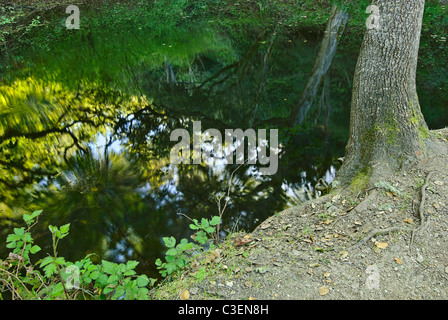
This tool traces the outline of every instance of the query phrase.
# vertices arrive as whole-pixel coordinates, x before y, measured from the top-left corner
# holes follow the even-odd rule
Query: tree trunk
[[[343,33],[349,18],[349,14],[345,10],[334,5],[331,10],[330,16],[326,26],[326,29],[321,43],[320,48],[310,75],[298,101],[294,105],[288,117],[278,118],[271,118],[260,122],[255,126],[261,126],[265,124],[280,126],[286,126],[303,125],[305,119],[311,108],[313,101],[320,86],[331,65],[335,55],[338,44]]]
[[[352,97],[349,140],[346,149],[346,158],[335,180],[344,185],[350,184],[358,189],[371,185],[397,170],[403,165],[426,154],[429,144],[429,131],[421,112],[416,90],[416,71],[421,29],[425,0],[378,0],[371,3],[378,7],[380,19],[378,27],[366,30],[355,72]]]
[[[328,71],[333,61],[340,38],[343,33],[349,17],[348,13],[334,5],[332,8],[328,23],[327,24],[324,37],[321,44],[320,49],[310,76],[298,102],[295,104],[290,117],[293,125],[302,125],[311,107],[317,91],[325,75]]]

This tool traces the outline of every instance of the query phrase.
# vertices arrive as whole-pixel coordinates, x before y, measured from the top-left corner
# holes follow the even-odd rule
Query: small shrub
[[[219,216],[215,216],[210,220],[203,218],[200,223],[197,219],[190,220],[193,222],[189,227],[193,230],[197,231],[192,238],[198,243],[190,242],[184,238],[176,245],[176,240],[173,236],[161,238],[168,249],[165,254],[165,263],[160,259],[156,259],[156,266],[162,276],[165,277],[180,271],[187,266],[189,258],[192,253],[199,253],[205,250],[205,246],[209,241],[211,239],[215,239],[216,227],[220,222],[221,220]]]
[[[103,260],[101,264],[93,264],[89,255],[83,259],[74,263],[65,260],[65,258],[57,256],[57,248],[60,240],[66,237],[69,233],[70,223],[59,227],[49,226],[53,242],[53,253],[33,264],[30,257],[41,250],[40,246],[35,245],[30,230],[37,222],[38,217],[42,211],[34,211],[31,215],[24,214],[23,219],[28,227],[14,228],[14,233],[7,236],[7,245],[12,251],[4,262],[0,260],[0,298],[3,298],[1,293],[9,292],[12,299],[28,300],[65,299],[69,300],[80,299],[109,300],[121,299],[132,300],[141,300],[148,299],[149,287],[154,285],[156,279],[151,279],[144,275],[137,275],[135,268],[139,263],[133,260],[119,264]]]

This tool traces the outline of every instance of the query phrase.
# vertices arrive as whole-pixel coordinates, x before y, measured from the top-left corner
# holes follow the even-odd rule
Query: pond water
[[[348,136],[352,78],[359,48],[359,39],[343,39],[329,72],[317,94],[303,126],[287,125],[279,119],[286,118],[298,100],[312,69],[323,34],[322,30],[287,28],[274,31],[254,30],[237,34],[220,30],[195,31],[171,30],[162,36],[132,26],[113,32],[88,32],[55,45],[50,51],[30,49],[17,66],[4,75],[4,80],[13,91],[7,105],[13,110],[22,106],[19,101],[36,113],[23,112],[18,115],[17,125],[31,131],[39,131],[54,123],[70,124],[71,134],[56,133],[46,140],[31,139],[18,146],[11,143],[1,148],[5,157],[13,157],[15,153],[27,155],[32,165],[57,171],[54,175],[38,180],[14,199],[24,208],[42,208],[44,212],[36,232],[44,253],[50,251],[50,236],[47,230],[48,224],[59,225],[70,223],[70,235],[61,242],[59,252],[69,260],[81,259],[86,253],[96,252],[97,258],[118,261],[140,260],[140,271],[156,277],[155,260],[163,256],[165,249],[161,237],[189,238],[194,232],[188,228],[191,219],[212,218],[227,201],[221,228],[223,237],[229,231],[252,230],[266,218],[284,209],[298,204],[317,192],[313,188],[321,177],[330,184],[339,166],[337,159],[343,156]],[[226,129],[254,129],[259,136],[259,129],[278,129],[278,167],[273,174],[263,175],[260,170],[269,165],[259,163],[227,164],[222,157],[210,163],[174,164],[169,154],[179,140],[171,141],[170,136],[175,129],[185,129],[193,140],[193,121],[200,121],[202,132],[213,127],[224,136]],[[446,111],[447,93],[435,100],[432,92],[436,92],[439,84],[427,77],[431,70],[419,70],[421,105],[431,127],[436,128],[448,119]],[[13,225],[5,224],[1,234],[3,238]],[[249,155],[247,147],[242,155],[247,160]],[[33,128],[35,120],[43,125]],[[10,120],[2,126],[12,126]],[[46,156],[40,153],[45,148]]]

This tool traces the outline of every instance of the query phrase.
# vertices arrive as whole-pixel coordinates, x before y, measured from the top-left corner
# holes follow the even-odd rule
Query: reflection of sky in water
[[[292,206],[297,205],[307,198],[306,192],[313,194],[314,190],[314,186],[307,180],[307,176],[305,170],[300,173],[303,182],[300,184],[283,182],[282,185],[282,190],[284,190],[285,194],[289,199],[289,205]],[[329,186],[334,179],[337,171],[334,166],[330,166],[330,168],[326,170],[325,174],[322,178]]]
[[[215,138],[211,139],[209,133],[202,134],[202,152],[211,155],[204,162],[211,170],[210,174],[219,178],[225,178],[225,168],[228,164],[226,157],[229,154],[235,152],[241,141],[235,141],[234,144],[224,144],[222,148],[218,152],[214,152],[213,145]],[[289,183],[284,181],[281,187],[285,194],[288,200],[288,205],[291,206],[299,204],[307,198],[306,193],[314,194],[314,185],[308,180],[306,171],[301,171],[300,175],[302,183]],[[164,190],[166,194],[163,198],[159,198],[158,208],[168,205],[174,201],[182,200],[185,195],[177,190],[177,184],[179,177],[177,165],[169,164],[161,169],[164,173],[171,172],[170,176],[160,188]],[[104,153],[104,149],[109,142],[108,151],[120,154],[123,150],[121,143],[117,140],[110,143],[109,139],[102,134],[98,134],[95,142],[90,144],[93,153],[95,157],[101,157]],[[264,178],[256,166],[245,164],[246,168],[245,175],[250,176],[258,180]],[[334,166],[329,167],[322,178],[329,186],[334,179],[337,171]],[[151,186],[149,182],[137,189],[142,198],[151,192]],[[248,215],[242,210],[238,216],[231,219],[235,224],[239,218]],[[162,131],[167,127],[162,123],[157,130]],[[153,130],[147,135],[151,137],[156,135],[157,131]],[[279,148],[270,151],[279,154],[281,150],[281,144]],[[258,192],[260,197],[264,196],[264,192]],[[263,145],[269,145],[266,139]],[[260,151],[259,146],[256,151]],[[312,169],[317,169],[314,165]]]
[[[124,239],[117,243],[115,248],[109,250],[106,254],[106,255],[114,257],[114,261],[115,259],[117,263],[126,263],[127,259],[123,253],[127,252],[128,256],[132,256],[133,251],[132,248],[128,247],[128,246],[125,239]]]
[[[205,135],[202,131],[201,142],[201,154],[209,153],[208,161],[203,162],[207,167],[206,171],[209,178],[218,182],[219,190],[209,187],[206,192],[210,195],[209,200],[215,202],[220,196],[223,201],[229,200],[226,215],[226,226],[220,230],[220,235],[223,239],[229,231],[237,231],[246,230],[259,224],[269,212],[269,206],[275,206],[275,201],[283,202],[284,208],[297,205],[306,200],[307,191],[314,196],[314,184],[315,178],[312,173],[318,171],[317,165],[311,165],[312,170],[308,172],[295,165],[287,170],[298,171],[292,175],[285,177],[280,169],[277,175],[261,175],[260,168],[268,166],[259,163],[255,158],[255,164],[248,164],[247,156],[254,153],[257,158],[260,148],[267,147],[267,153],[274,152],[278,154],[278,165],[282,170],[282,158],[285,157],[283,166],[291,164],[285,158],[291,157],[286,146],[280,144],[276,150],[272,150],[269,139],[260,143],[257,138],[257,147],[250,152],[247,140],[243,140],[245,152],[242,159],[237,159],[237,148],[243,142],[236,139],[231,143],[222,142],[219,152],[215,152],[212,137]],[[168,163],[159,169],[162,173],[161,177],[162,181],[157,187],[152,185],[149,180],[136,188],[143,202],[147,196],[154,200],[154,210],[160,210],[161,215],[175,208],[176,216],[165,216],[163,224],[163,230],[158,238],[171,234],[181,237],[188,236],[189,228],[182,230],[180,221],[185,220],[182,214],[191,217],[207,217],[216,213],[216,208],[211,208],[212,211],[202,211],[211,209],[201,204],[197,205],[189,203],[189,197],[196,199],[204,199],[199,195],[188,193],[196,191],[186,189],[183,193],[179,190],[186,185],[181,174],[200,176],[203,168],[194,165],[187,171],[181,171],[181,165]],[[143,252],[141,246],[155,236],[154,231],[149,232],[140,230],[138,235],[133,229],[131,225],[125,225],[123,230],[125,234],[117,242],[112,239],[113,234],[106,234],[105,245],[106,259],[112,259],[117,262],[124,263],[130,257],[139,257]],[[126,148],[123,140],[111,140],[112,134],[99,133],[90,145],[93,156],[98,159],[104,158],[105,152],[125,155]],[[169,129],[162,123],[157,129],[149,132],[146,136],[149,145],[158,134],[165,133]],[[336,172],[335,166],[329,166],[322,177],[329,185],[334,179]],[[231,196],[227,199],[227,188],[230,177],[234,169],[238,169],[238,174],[234,175],[232,185],[237,188],[233,190]],[[169,149],[181,141],[176,140],[163,147]],[[233,165],[231,168],[226,156],[233,154]],[[280,176],[283,182],[274,187]],[[247,162],[239,166],[245,159]],[[113,244],[109,248],[106,243]],[[192,143],[189,150],[193,151]],[[190,138],[193,133],[189,130]],[[240,204],[247,202],[244,206]]]
[[[126,54],[138,52],[137,56],[158,55],[166,59],[152,58],[132,70],[137,78],[136,84],[142,86],[143,93],[162,106],[166,104],[168,115],[179,107],[183,114],[172,123],[171,114],[166,122],[159,116],[149,119],[145,113],[142,117],[132,114],[118,116],[128,123],[132,120],[133,128],[125,126],[119,130],[119,140],[111,140],[112,130],[97,134],[89,146],[95,159],[104,159],[105,151],[125,155],[135,141],[140,142],[141,134],[145,137],[142,142],[148,147],[171,148],[177,141],[168,142],[164,139],[169,131],[174,129],[170,127],[175,122],[179,128],[187,128],[192,139],[191,124],[194,118],[196,98],[177,91],[166,90],[165,79],[160,80],[158,71],[163,75],[169,62],[170,79],[182,86],[183,82],[195,85],[218,74],[220,70],[243,58],[253,47],[246,44],[253,40],[249,35],[235,38],[212,34],[194,36],[176,31],[162,42],[171,49],[158,51],[164,45],[150,37],[144,37],[126,50]],[[259,161],[254,165],[244,163],[233,177],[232,189],[226,215],[228,228],[250,228],[284,207],[300,204],[309,191],[314,197],[314,186],[319,177],[329,185],[335,177],[336,169],[331,159],[343,155],[345,143],[343,134],[348,128],[348,106],[351,100],[350,85],[340,86],[348,74],[354,72],[352,59],[336,57],[331,74],[331,103],[329,139],[329,148],[320,149],[323,140],[316,129],[317,140],[313,140],[314,134],[291,131],[286,133],[290,140],[283,140],[284,146],[279,145],[279,170],[275,176],[262,175],[259,168],[268,167]],[[155,159],[155,171],[149,172],[158,182],[141,181],[129,186],[139,194],[134,197],[137,206],[130,205],[116,211],[126,211],[127,220],[120,220],[120,235],[113,230],[102,239],[107,255],[118,262],[125,262],[128,258],[142,253],[141,247],[154,246],[144,253],[150,256],[154,251],[165,250],[162,244],[160,249],[152,238],[171,235],[183,236],[180,232],[185,219],[174,214],[180,211],[192,217],[209,217],[217,213],[215,200],[222,196],[222,201],[226,200],[228,184],[232,171],[240,164],[230,166],[225,156],[236,153],[239,141],[234,144],[222,144],[221,153],[213,149],[213,143],[202,141],[202,152],[212,154],[205,170],[199,166],[184,167],[171,163],[167,163],[167,159]],[[305,84],[320,41],[309,41],[304,46],[301,36],[286,42],[284,36],[279,32],[273,48],[264,90],[266,97],[260,95],[258,114],[264,118],[275,117],[288,110],[289,101],[298,100],[301,86]],[[238,83],[242,90],[241,94],[235,95],[232,77],[214,88],[214,96],[203,105],[210,105],[210,111],[200,110],[207,116],[220,121],[223,127],[229,124],[244,126],[245,121],[240,122],[238,113],[253,104],[258,88],[257,83],[265,46],[256,49],[257,54],[241,65],[249,66],[242,82]],[[96,50],[88,50],[86,57],[102,58],[85,64],[85,69],[97,70],[97,62],[104,61],[111,77],[116,77],[115,70],[121,74],[122,69],[110,56],[90,55]],[[421,97],[422,105],[430,105],[432,110],[446,110],[445,104],[437,106],[438,101],[428,100],[429,92]],[[355,57],[358,53],[342,48],[341,57]],[[53,65],[63,71],[63,66],[70,66],[72,60],[66,58],[59,61],[62,65]],[[109,50],[110,39],[103,42],[95,37],[100,51],[102,43]],[[107,217],[115,208],[112,203],[109,212],[99,209],[101,217]],[[61,172],[74,182],[76,175],[68,170]],[[187,73],[184,62],[180,63],[176,54],[180,54],[190,67]],[[38,185],[45,187],[50,181],[46,176]],[[113,201],[124,201],[126,194],[119,194]],[[124,181],[112,181],[111,185],[115,188]],[[150,203],[140,212],[137,205]],[[81,124],[75,124],[72,129],[82,130]],[[160,222],[152,217],[157,214],[161,215]],[[87,222],[93,225],[95,220],[88,217]],[[80,244],[77,240],[73,251],[77,250]],[[249,154],[246,147],[242,160]],[[74,50],[72,56],[78,60],[78,56]],[[437,122],[447,118],[437,116]],[[224,143],[225,133],[222,128],[221,133]],[[216,56],[226,55],[225,61]],[[57,189],[61,186],[54,180]],[[204,134],[208,127],[200,130]],[[341,142],[340,150],[335,150]],[[292,34],[286,34],[288,40]],[[235,105],[243,107],[233,109]],[[190,106],[193,113],[189,115]]]
[[[246,144],[245,147],[249,149],[248,144],[243,141],[236,140],[231,144],[224,144],[215,152],[213,143],[217,141],[216,137],[211,138],[208,132],[201,134],[202,143],[201,147],[203,158],[203,163],[207,165],[211,170],[212,175],[216,177],[222,177],[225,171],[225,166],[229,165],[227,156],[235,153],[242,143]],[[89,144],[95,158],[101,158],[104,154],[107,143],[108,152],[113,152],[117,154],[122,153],[123,148],[119,140],[116,140],[111,143],[110,138],[100,133],[96,136],[96,141]],[[268,139],[257,139],[258,146],[253,150],[248,150],[249,159],[244,159],[244,154],[240,154],[239,158],[237,152],[234,157],[234,163],[246,165],[250,162],[256,162],[257,158],[257,154],[262,148],[266,148],[275,155],[279,155],[281,151],[281,146],[276,148],[270,148]],[[161,169],[164,173],[172,171],[172,177],[171,181],[167,181],[166,187],[168,192],[173,195],[177,194],[175,185],[178,180],[177,166],[170,164]],[[250,166],[246,171],[246,175],[259,178],[263,176],[256,166]],[[151,187],[149,183],[137,189],[143,195],[150,191]],[[154,137],[158,132],[152,129],[147,137]],[[157,131],[162,131],[167,128],[165,124],[161,124]],[[173,142],[173,146],[177,142]]]
[[[99,133],[100,134],[97,134],[96,142],[90,143],[89,147],[90,146],[94,156],[97,158],[104,154],[104,148],[106,147],[106,143],[109,143],[109,137],[106,138],[103,134]],[[119,154],[123,151],[120,142],[116,140],[111,144],[108,146],[108,150],[116,153]]]

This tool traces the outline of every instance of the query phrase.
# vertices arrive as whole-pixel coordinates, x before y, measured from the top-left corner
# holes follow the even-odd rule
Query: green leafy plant
[[[165,258],[166,262],[162,262],[161,259],[157,259],[155,263],[161,275],[164,277],[184,268],[188,262],[187,250],[195,248],[194,244],[183,238],[176,246],[176,238],[172,237],[164,237],[163,240],[165,245],[168,249],[166,252]]]
[[[200,224],[197,219],[193,219],[193,224],[190,224],[190,229],[194,230],[198,230],[196,233],[194,240],[201,244],[206,244],[209,239],[208,235],[214,235],[216,231],[216,226],[220,223],[221,219],[219,216],[215,216],[209,221],[208,219],[202,218]]]
[[[164,277],[180,271],[188,265],[189,258],[193,253],[197,254],[205,250],[205,246],[210,240],[215,238],[216,227],[220,222],[221,220],[219,216],[215,216],[210,220],[202,218],[200,222],[196,219],[190,219],[193,223],[189,225],[190,229],[197,231],[192,237],[196,243],[190,242],[185,238],[181,239],[179,243],[176,244],[176,239],[173,237],[163,237],[162,239],[165,245],[168,249],[165,254],[165,263],[160,258],[155,261],[156,265],[161,275]]]
[[[34,211],[31,215],[26,214],[22,217],[28,227],[14,228],[14,233],[7,236],[7,247],[13,250],[5,261],[0,261],[0,298],[2,293],[9,292],[12,299],[34,299],[38,300],[49,299],[65,299],[69,300],[80,299],[111,300],[119,299],[134,300],[141,300],[148,299],[149,286],[153,286],[156,280],[149,278],[145,275],[137,275],[135,269],[139,262],[133,260],[119,264],[103,260],[100,265],[92,263],[89,255],[83,259],[74,263],[66,261],[64,257],[59,257],[57,250],[59,242],[69,234],[70,223],[59,227],[49,226],[53,242],[53,253],[33,264],[30,257],[42,249],[34,243],[30,230],[37,222],[38,217],[42,211]]]
[[[1,293],[6,288],[11,294],[12,299],[32,298],[37,297],[36,291],[42,288],[46,283],[42,280],[43,276],[39,271],[34,269],[30,261],[30,255],[36,253],[42,249],[38,246],[33,244],[34,242],[31,236],[30,230],[35,223],[41,211],[35,211],[30,215],[26,214],[22,217],[26,223],[27,227],[15,228],[13,234],[8,235],[6,247],[12,249],[6,261],[0,261],[0,269]]]

